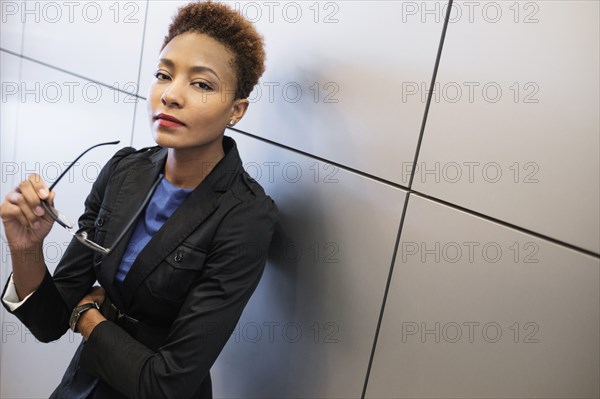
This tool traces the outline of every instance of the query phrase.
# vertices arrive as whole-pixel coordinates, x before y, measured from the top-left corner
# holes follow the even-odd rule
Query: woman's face
[[[150,86],[147,102],[153,136],[158,145],[170,148],[187,149],[198,147],[210,148],[211,145],[220,145],[220,140],[226,126],[231,120],[238,121],[247,110],[248,100],[234,100],[236,84],[235,72],[231,65],[233,54],[224,46],[213,38],[203,34],[188,32],[173,38],[160,54],[155,73],[155,78]],[[174,117],[178,122],[171,120]]]

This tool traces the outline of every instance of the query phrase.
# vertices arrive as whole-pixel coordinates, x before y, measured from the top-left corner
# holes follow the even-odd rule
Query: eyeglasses
[[[50,206],[47,200],[42,200],[41,205],[50,217],[52,219],[62,226],[82,244],[91,249],[105,255],[109,254],[116,245],[120,242],[131,227],[151,197],[156,187],[161,179],[159,178],[154,183],[148,194],[142,204],[133,217],[128,223],[124,229],[115,240],[111,248],[106,248],[94,242],[88,238],[87,232],[82,229],[74,233],[71,230],[74,224],[54,207]],[[97,147],[107,145],[116,145],[121,141],[114,141],[97,144],[89,148],[79,155],[62,173],[52,184],[49,188],[50,192],[56,185],[66,174],[71,167],[84,155],[89,151]]]

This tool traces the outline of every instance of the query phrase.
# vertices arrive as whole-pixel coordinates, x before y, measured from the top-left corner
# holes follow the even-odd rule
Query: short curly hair
[[[264,72],[266,55],[264,48],[264,40],[252,24],[239,13],[225,4],[208,1],[193,2],[179,8],[177,13],[172,20],[160,51],[176,36],[190,31],[205,34],[216,40],[233,52],[234,57],[232,66],[236,74],[236,84],[235,99],[247,98]]]

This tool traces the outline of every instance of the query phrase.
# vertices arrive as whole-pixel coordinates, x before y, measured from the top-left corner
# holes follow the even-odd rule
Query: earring
[[[235,124],[235,120],[231,120],[228,125],[230,126],[234,126]]]

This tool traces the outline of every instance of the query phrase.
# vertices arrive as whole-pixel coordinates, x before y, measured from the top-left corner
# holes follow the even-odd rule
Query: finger
[[[94,298],[96,302],[101,303],[102,303],[105,297],[105,291],[103,287],[99,286],[96,286],[91,289],[90,293]]]
[[[23,194],[15,192],[12,192],[7,195],[8,202],[16,206],[20,209],[20,213],[25,217],[26,220],[24,224],[22,219],[18,218],[23,226],[30,226],[34,228],[39,228],[40,219],[33,211],[25,199]]]
[[[48,197],[46,199],[48,203],[50,206],[54,206],[55,191],[50,191],[50,193]],[[14,187],[13,191],[20,193],[21,193],[21,190],[19,185],[15,186],[17,187]],[[39,191],[37,194],[38,194],[39,197]],[[42,197],[41,199],[43,199]]]
[[[51,191],[49,196],[47,200],[48,204],[53,207],[54,207],[54,203],[55,193],[56,195],[55,191]]]
[[[49,196],[49,191],[48,187],[41,177],[35,173],[28,176],[28,179],[31,183],[37,195],[43,200],[48,198]]]
[[[22,181],[19,185],[19,190],[21,194],[25,200],[31,210],[35,215],[40,216],[44,215],[44,210],[41,205],[41,201],[39,196],[35,189],[30,179]]]
[[[50,207],[54,207],[54,203],[55,193],[54,191],[51,191],[49,196],[47,200],[46,200],[48,204]],[[54,223],[55,220],[50,215],[47,211],[46,213],[44,208],[44,215],[42,216],[43,220],[44,220],[49,223]]]
[[[3,222],[5,222],[16,219],[22,226],[29,226],[29,222],[18,206],[7,201],[2,204],[0,211]]]
[[[94,301],[92,297],[88,294],[87,294],[79,301],[77,306],[84,305],[82,304],[90,303]]]

